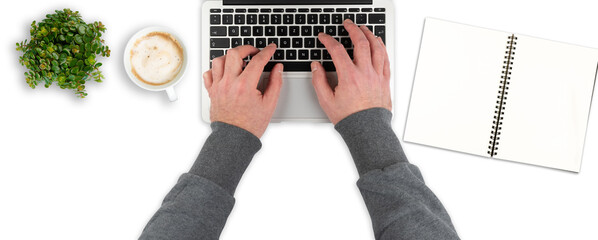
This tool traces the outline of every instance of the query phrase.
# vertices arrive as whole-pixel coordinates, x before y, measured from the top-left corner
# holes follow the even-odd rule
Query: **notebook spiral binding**
[[[517,41],[517,37],[513,34],[507,38],[508,39],[503,63],[503,67],[494,114],[491,134],[488,149],[488,154],[492,157],[496,156],[497,154],[501,131],[502,130],[503,118],[510,82],[512,72],[512,68],[513,64]]]

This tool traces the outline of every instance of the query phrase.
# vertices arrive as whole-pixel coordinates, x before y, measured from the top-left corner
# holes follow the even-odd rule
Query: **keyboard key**
[[[334,8],[324,8],[324,12],[334,12]]]
[[[385,23],[385,14],[369,14],[369,18],[368,23],[373,24],[381,23]]]
[[[325,33],[331,36],[336,36],[336,31],[337,33],[336,28],[338,27],[334,26],[326,26],[325,30],[327,31]],[[343,26],[338,26],[341,27]]]
[[[253,36],[263,36],[263,27],[261,26],[254,26],[253,29]]]
[[[373,32],[373,27],[374,26],[370,25],[365,26],[372,32]]]
[[[223,12],[226,13],[232,13],[233,11],[233,9],[223,9]]]
[[[240,32],[241,30],[241,36],[251,36],[251,27],[247,26],[242,26]]]
[[[304,47],[307,48],[313,48],[315,47],[315,43],[316,39],[314,38],[305,38],[304,41]]]
[[[342,24],[343,20],[342,14],[333,14],[332,17],[332,24]]]
[[[267,42],[268,44],[275,43],[277,46],[277,48],[279,44],[278,43],[278,38],[268,38]]]
[[[301,38],[293,38],[292,41],[292,47],[295,48],[302,48],[303,46],[303,39]]]
[[[210,35],[213,36],[226,36],[227,34],[227,28],[224,26],[214,26],[210,27]]]
[[[331,60],[332,58],[328,51],[327,50],[323,50],[323,54],[322,55],[324,60]]]
[[[301,60],[309,60],[310,55],[308,50],[299,50],[298,53],[298,59]]]
[[[232,38],[231,41],[232,41],[231,44],[231,48],[235,48],[235,47],[243,45],[242,44],[242,39],[240,38]]]
[[[212,60],[216,58],[224,55],[224,50],[211,50],[210,53],[210,60]]]
[[[275,8],[277,9],[273,9],[273,12],[284,12],[284,9],[280,8]]]
[[[349,19],[354,22],[355,22],[355,14],[344,14],[344,19]]]
[[[324,32],[324,27],[322,26],[314,26],[313,29],[313,36],[318,36],[319,33]]]
[[[295,23],[298,24],[305,24],[306,22],[306,15],[304,14],[299,14],[295,15]]]
[[[226,38],[210,38],[210,44],[211,48],[230,48],[230,39]]]
[[[233,15],[229,14],[224,14],[226,15],[222,15],[222,23],[225,24],[233,24]]]
[[[269,15],[261,14],[259,16],[259,23],[262,24],[269,24]]]
[[[365,14],[357,14],[356,17],[355,23],[358,24],[363,24],[367,23],[367,15]]]
[[[361,11],[364,12],[372,12],[372,8],[362,8]]]
[[[285,55],[284,54],[284,50],[276,50],[273,57],[274,60],[284,60]]]
[[[385,12],[385,8],[375,8],[374,11],[377,12]]]
[[[221,11],[221,9],[210,9],[210,12],[213,13],[220,13]]]
[[[283,23],[286,24],[293,24],[293,15],[291,14],[284,14],[283,17]]]
[[[265,29],[265,36],[274,36],[276,35],[276,31],[275,26],[266,26]]]
[[[257,24],[258,20],[257,19],[257,15],[255,14],[248,14],[247,17],[247,24]]]
[[[347,12],[347,9],[345,8],[336,8],[336,12]]]
[[[267,42],[266,38],[256,38],[256,46],[254,47],[259,48],[265,48],[267,46]]]
[[[302,26],[301,29],[301,35],[304,36],[311,36],[312,34],[312,27],[310,26]]]
[[[312,50],[310,51],[311,55],[311,60],[320,60],[321,58],[321,50],[317,49],[319,50]]]
[[[333,62],[325,61],[327,62],[323,62],[322,64],[324,68],[327,72],[332,72],[336,71],[336,70],[335,66]]]
[[[297,54],[296,50],[286,50],[286,59],[289,60],[296,60],[297,56]]]
[[[253,46],[255,45],[254,43],[254,39],[252,38],[244,38],[243,43],[245,45],[249,45]]]
[[[319,19],[320,17],[320,24],[329,24],[330,22],[330,14],[320,14]]]
[[[239,27],[237,26],[230,26],[228,30],[229,37],[230,36],[238,36],[239,34]]]
[[[352,42],[350,38],[341,38],[341,39],[340,43],[346,48],[351,48],[352,46]]]
[[[318,24],[318,15],[316,14],[308,14],[307,19],[307,23],[310,24]]]
[[[317,48],[325,48],[325,47],[319,39],[317,39]]]
[[[290,26],[289,29],[289,35],[292,36],[299,36],[300,34],[300,27],[298,26]]]
[[[302,8],[298,9],[298,12],[309,12],[309,9],[307,8]]]
[[[339,25],[341,26],[338,26],[338,36],[348,36],[349,34],[346,30],[343,25]]]
[[[291,44],[291,39],[289,38],[280,38],[280,44],[279,48],[290,48]]]
[[[246,9],[242,9],[239,8],[235,9],[235,12],[238,13],[245,13],[246,11]]]
[[[313,8],[312,7],[311,12],[322,12],[322,9],[320,8]]]
[[[353,58],[353,51],[354,53],[353,49],[347,49],[347,53],[352,60]]]
[[[327,72],[336,72],[336,67],[335,67],[333,62],[323,62],[322,65],[326,71]]]
[[[273,10],[269,9],[260,9],[260,12],[265,13],[269,13]]]
[[[274,24],[281,24],[281,17],[283,17],[279,14],[272,14],[271,17],[271,23]]]
[[[210,16],[210,24],[220,24],[221,22],[221,16],[217,14],[213,14],[211,15]]]
[[[287,26],[278,26],[277,29],[277,36],[287,36],[288,32],[287,34],[288,29]]]
[[[300,71],[303,72],[307,72],[311,71],[311,62],[307,61],[303,61],[299,62],[298,61],[292,62],[287,62],[270,61],[264,68],[264,72],[270,72],[276,64],[281,63],[284,65],[284,71],[287,72],[296,72]]]
[[[358,8],[349,8],[349,12],[358,12],[361,10]]]
[[[385,32],[385,26],[376,26],[375,29],[374,34],[377,36],[381,37],[384,43],[386,43],[385,38],[386,33]]]
[[[255,13],[259,12],[259,9],[248,9],[248,12],[251,13]]]
[[[293,8],[289,8],[285,9],[285,12],[297,12],[297,9]]]

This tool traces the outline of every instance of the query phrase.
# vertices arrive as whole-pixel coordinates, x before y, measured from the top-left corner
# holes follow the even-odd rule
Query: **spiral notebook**
[[[404,136],[405,141],[494,158],[542,166],[576,172],[580,169],[588,119],[598,66],[598,49],[589,48],[505,32],[492,30],[428,18],[426,19]]]

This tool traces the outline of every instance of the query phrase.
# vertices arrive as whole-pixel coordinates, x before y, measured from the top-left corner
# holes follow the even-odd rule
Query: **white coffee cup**
[[[151,91],[166,91],[167,94],[170,101],[176,101],[178,98],[174,89],[174,86],[179,83],[182,79],[187,68],[188,62],[187,50],[183,42],[174,31],[168,28],[164,27],[149,27],[141,30],[134,34],[130,39],[127,44],[125,48],[124,57],[124,66],[127,73],[132,82],[133,82],[138,86],[144,89]],[[138,39],[143,37],[152,32],[161,32],[168,33],[176,39],[180,45],[183,51],[183,62],[180,70],[173,80],[161,85],[151,85],[144,82],[140,80],[132,73],[131,66],[131,50]]]

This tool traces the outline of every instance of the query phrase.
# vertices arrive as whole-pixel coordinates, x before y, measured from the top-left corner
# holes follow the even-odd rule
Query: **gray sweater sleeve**
[[[220,122],[211,123],[212,133],[206,141],[195,163],[189,173],[182,175],[177,183],[164,199],[162,205],[150,220],[143,231],[139,239],[182,240],[218,240],[220,235],[234,204],[233,194],[245,170],[255,154],[261,147],[261,142],[256,136],[238,127]]]
[[[353,114],[339,122],[335,127],[347,144],[360,176],[357,184],[370,214],[376,239],[391,240],[414,239],[421,240],[441,239],[446,240],[459,238],[448,214],[439,200],[425,184],[422,175],[417,167],[409,163],[391,126],[391,112],[382,108],[373,108]]]

